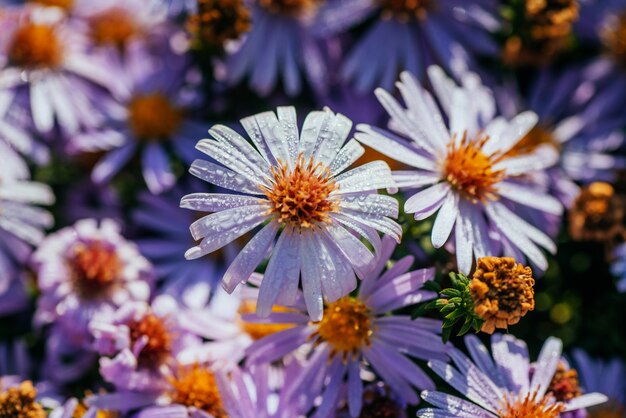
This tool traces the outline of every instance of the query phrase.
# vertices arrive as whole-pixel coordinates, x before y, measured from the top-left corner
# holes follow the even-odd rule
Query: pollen
[[[294,17],[301,17],[309,14],[317,8],[321,0],[258,0],[259,5],[267,10],[271,13]]]
[[[37,391],[33,386],[31,381],[24,381],[17,387],[9,388],[0,394],[0,418],[46,418],[46,413],[42,405],[36,402]]]
[[[402,22],[406,22],[425,19],[429,10],[433,7],[433,0],[379,0],[382,8],[382,17],[385,19],[389,19],[393,18]]]
[[[477,260],[477,268],[469,285],[469,290],[473,300],[475,313],[484,321],[481,331],[492,334],[496,328],[505,329],[510,325],[516,324],[529,311],[534,310],[534,281],[530,267],[525,267],[520,264],[516,264],[514,258],[504,257],[484,257]]]
[[[601,33],[601,38],[605,47],[618,64],[626,68],[626,11],[619,16],[615,16],[614,21],[610,22]]]
[[[582,392],[579,383],[577,371],[574,369],[569,368],[561,361],[558,365],[555,374],[552,379],[550,384],[548,390],[557,401],[562,402],[566,402],[582,395]]]
[[[114,248],[111,247],[100,241],[93,241],[88,243],[80,243],[75,245],[72,251],[73,253],[68,263],[71,274],[71,281],[76,292],[83,298],[88,299],[92,299],[108,295],[109,291],[114,287],[118,280],[122,269],[122,264]]]
[[[537,399],[537,393],[525,395],[525,398],[513,401],[506,399],[504,406],[498,414],[499,418],[555,418],[559,417],[561,412],[565,411],[565,406],[559,402],[548,406],[549,398]]]
[[[205,46],[217,48],[221,48],[227,40],[236,40],[243,34],[249,31],[251,27],[251,15],[250,11],[244,4],[243,0],[198,0],[197,4],[198,12],[190,16],[187,22],[187,28],[190,33]]]
[[[8,48],[8,56],[9,62],[13,65],[27,69],[53,69],[57,67],[61,64],[63,58],[62,47],[55,30],[52,26],[41,24],[27,23],[16,29]]]
[[[50,7],[57,7],[62,9],[66,11],[70,11],[74,7],[75,1],[73,0],[30,0],[30,2]]]
[[[579,7],[578,0],[525,0],[510,7],[518,7],[515,11],[516,19],[512,24],[513,28],[504,45],[503,54],[504,61],[511,66],[538,66],[545,65],[567,47],[571,36],[574,22],[579,18]],[[513,3],[511,0],[506,3]]]
[[[150,141],[156,141],[168,139],[177,131],[181,124],[183,119],[183,114],[182,110],[178,108],[166,97],[159,93],[150,93],[152,94],[139,95],[132,99],[128,107],[128,115],[130,127],[135,137],[141,140]]]
[[[172,336],[169,332],[165,324],[163,319],[151,313],[147,313],[140,319],[133,319],[128,324],[130,335],[131,345],[134,345],[136,341],[147,336],[147,342],[139,354],[138,359],[139,366],[151,368],[164,363],[169,357],[171,353],[172,343]]]
[[[267,323],[247,322],[241,319],[241,327],[253,340],[258,340],[267,336],[293,327],[293,324],[285,323]],[[239,310],[239,315],[250,314],[256,312],[256,302],[250,300],[246,300],[241,303]],[[274,306],[271,312],[293,312],[293,309],[281,306]]]
[[[226,418],[227,415],[223,407],[220,395],[214,374],[211,370],[198,364],[185,367],[180,366],[176,378],[169,379],[172,387],[170,396],[173,403],[196,408],[205,412],[216,418]]]
[[[113,46],[121,50],[125,49],[128,42],[133,38],[141,34],[142,30],[134,18],[129,12],[122,8],[117,7],[113,7],[91,17],[89,20],[90,31],[91,37],[96,44],[102,46]]]
[[[372,314],[369,308],[362,302],[357,299],[348,296],[331,303],[325,308],[323,318],[318,324],[317,330],[312,336],[316,343],[327,342],[331,347],[331,356],[341,354],[345,360],[350,353],[355,354],[365,347],[371,345],[371,338],[374,331]]]
[[[482,150],[487,138],[474,142],[468,140],[465,134],[460,142],[452,141],[448,146],[448,150],[446,158],[443,164],[443,172],[446,180],[465,197],[473,202],[481,201],[494,200],[498,197],[495,194],[495,185],[505,178],[504,170],[494,170],[493,165],[498,161],[497,157],[485,155]]]
[[[610,184],[602,182],[594,182],[587,186],[584,186],[572,206],[569,213],[569,231],[572,238],[576,240],[595,241],[609,241],[619,236],[624,231],[623,222],[625,212],[623,199],[618,195]]]
[[[504,155],[507,157],[513,157],[521,155],[525,155],[533,153],[537,148],[544,145],[548,145],[558,150],[559,150],[560,145],[549,128],[537,125],[536,125],[514,146]]]
[[[273,179],[271,187],[263,187],[263,191],[269,200],[271,205],[270,212],[275,214],[280,222],[298,229],[308,229],[320,224],[330,222],[329,214],[338,210],[338,204],[330,198],[330,194],[339,187],[331,178],[330,170],[320,163],[316,164],[312,158],[307,161],[301,154],[296,161],[295,167],[291,168],[281,162],[277,167],[270,168]]]

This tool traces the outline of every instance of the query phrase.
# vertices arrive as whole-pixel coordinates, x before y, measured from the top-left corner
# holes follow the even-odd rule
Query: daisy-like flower
[[[343,31],[364,21],[374,15],[380,16],[369,30],[356,43],[345,60],[341,73],[344,78],[352,82],[359,93],[369,93],[376,87],[390,89],[399,73],[404,70],[421,76],[428,65],[435,62],[454,72],[465,70],[468,64],[473,60],[468,50],[478,53],[493,55],[497,53],[498,47],[488,32],[497,30],[500,26],[497,17],[497,2],[486,0],[468,2],[460,0],[329,0],[321,9],[317,24],[317,31],[324,36]]]
[[[404,210],[420,221],[437,212],[432,232],[432,246],[439,248],[448,242],[454,229],[457,265],[462,273],[469,274],[474,257],[506,255],[523,261],[522,253],[540,270],[547,269],[547,260],[538,245],[555,253],[555,244],[541,229],[526,222],[515,212],[520,207],[528,207],[559,216],[563,209],[558,200],[524,181],[522,177],[547,168],[556,162],[559,154],[549,146],[537,147],[534,152],[522,156],[510,157],[506,154],[536,125],[537,117],[533,112],[523,112],[509,121],[501,117],[494,117],[495,104],[491,91],[484,87],[476,75],[468,72],[463,78],[463,86],[458,86],[437,67],[429,67],[429,75],[439,102],[448,120],[448,126],[431,95],[420,86],[410,74],[404,72],[397,84],[406,105],[405,109],[388,93],[381,89],[375,90],[378,98],[391,117],[389,126],[395,133],[367,125],[359,125],[356,139],[383,154],[407,165],[412,169],[394,172],[394,177],[400,189],[422,189],[406,200]],[[497,240],[492,240],[493,235],[499,236]]]
[[[94,105],[95,96],[104,88],[112,87],[108,64],[87,54],[87,40],[69,24],[61,11],[56,8],[47,8],[30,5],[7,9],[0,17],[0,27],[3,34],[0,44],[0,89],[9,89],[15,93],[17,103],[25,103],[25,108],[29,109],[36,129],[43,133],[50,133],[57,123],[63,132],[71,134],[82,128],[96,126],[101,120],[100,114]]]
[[[114,221],[107,219],[101,221],[99,225],[96,220],[86,219],[47,236],[33,256],[33,261],[41,294],[36,315],[37,324],[55,323],[55,327],[59,327],[67,342],[71,342],[76,346],[86,348],[91,339],[88,329],[89,322],[100,315],[110,315],[126,301],[144,301],[149,298],[153,272],[151,265],[138,251],[134,244],[125,240],[120,233],[120,226]]]
[[[310,322],[310,318],[303,312],[302,300],[293,306],[302,312],[274,312],[265,321],[271,323],[293,323],[297,325],[261,339],[248,348],[247,364],[257,364],[277,360],[303,346],[308,345],[311,355],[305,369],[299,376],[292,396],[323,396],[314,417],[326,417],[338,408],[343,381],[347,378],[347,401],[351,416],[359,416],[362,406],[363,383],[360,376],[361,370],[368,366],[406,402],[414,405],[419,401],[414,389],[434,389],[434,382],[409,357],[425,360],[436,359],[447,360],[446,347],[441,341],[441,321],[423,318],[413,320],[407,315],[388,315],[388,313],[406,306],[435,298],[437,293],[421,290],[423,284],[434,277],[434,269],[409,270],[413,262],[413,256],[404,257],[383,273],[395,246],[390,238],[385,238],[381,255],[372,271],[364,278],[356,296],[346,296],[326,305],[323,318],[318,322]]]
[[[626,417],[626,367],[622,361],[616,358],[606,361],[591,358],[588,354],[581,350],[575,350],[573,355],[579,375],[582,387],[587,391],[596,391],[604,394],[609,398],[608,402],[588,409],[587,418],[622,418]]]
[[[249,86],[261,95],[267,95],[272,92],[280,76],[284,90],[290,97],[299,94],[303,87],[301,72],[304,72],[305,79],[315,91],[324,91],[326,75],[324,60],[312,32],[320,0],[251,0],[250,4],[252,19],[252,28],[243,39],[241,43],[228,58],[226,64],[227,68],[226,75],[227,81],[232,84],[239,83],[244,77],[249,76]]]
[[[190,153],[192,143],[206,129],[192,120],[186,112],[198,100],[198,96],[187,89],[188,62],[187,57],[173,53],[166,44],[160,57],[149,54],[140,44],[133,44],[127,49],[124,62],[118,64],[123,70],[120,76],[126,88],[124,93],[119,93],[119,101],[113,103],[109,102],[108,121],[101,129],[88,131],[74,136],[70,141],[70,151],[93,152],[103,150],[108,152],[98,161],[92,172],[92,180],[97,183],[106,183],[115,175],[136,155],[140,155],[144,179],[151,193],[158,194],[172,187],[176,180],[171,168],[169,151],[190,162],[194,157]],[[111,61],[120,61],[113,55],[108,55]]]
[[[562,342],[554,337],[546,341],[536,362],[531,365],[526,344],[510,335],[495,334],[492,338],[492,357],[484,345],[473,335],[466,336],[465,340],[471,359],[467,357],[458,349],[451,350],[450,355],[454,364],[446,364],[435,359],[429,363],[434,372],[447,382],[466,399],[436,391],[422,391],[422,398],[434,407],[418,410],[418,417],[425,418],[556,418],[566,411],[574,411],[606,402],[607,397],[599,393],[588,393],[581,396],[568,396],[563,400],[556,399],[554,389],[556,383],[554,379],[561,360]]]
[[[112,314],[96,318],[90,322],[89,328],[94,337],[93,347],[102,356],[100,360],[100,372],[104,379],[115,386],[118,391],[157,392],[169,387],[168,377],[172,376],[181,359],[192,357],[184,353],[200,342],[199,338],[192,333],[186,331],[178,315],[178,304],[170,296],[160,295],[149,306],[146,302],[128,301]]]
[[[203,139],[196,147],[221,164],[200,160],[194,162],[189,172],[201,179],[238,193],[199,193],[186,196],[181,200],[181,207],[212,213],[191,224],[190,229],[194,238],[203,240],[184,255],[189,259],[194,259],[217,250],[263,223],[263,228],[247,243],[224,274],[223,287],[231,293],[238,284],[246,281],[271,250],[270,258],[259,293],[257,314],[267,317],[273,304],[290,305],[296,298],[300,276],[308,312],[313,320],[320,320],[323,313],[323,295],[330,303],[340,299],[356,287],[356,276],[364,278],[375,262],[375,254],[353,234],[363,236],[378,252],[381,243],[377,230],[400,240],[401,228],[392,218],[398,217],[398,205],[396,199],[375,193],[377,189],[395,187],[389,168],[385,162],[375,161],[341,173],[361,156],[365,150],[354,140],[346,141],[352,125],[350,120],[329,110],[312,112],[307,117],[299,134],[297,125],[295,109],[291,107],[279,107],[277,113],[267,112],[246,118],[241,121],[257,149],[232,129],[218,125],[209,130],[214,139]]]

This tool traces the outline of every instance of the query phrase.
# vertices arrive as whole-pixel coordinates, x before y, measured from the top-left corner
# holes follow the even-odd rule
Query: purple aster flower
[[[102,93],[103,88],[110,88],[111,80],[108,64],[86,53],[88,41],[78,31],[74,30],[58,9],[27,5],[22,7],[7,9],[0,19],[0,29],[4,35],[0,43],[0,88],[15,91],[16,103],[24,102],[31,115],[35,128],[42,133],[52,132],[56,122],[63,132],[71,134],[82,128],[94,126],[100,122],[101,116],[94,104],[95,96]]]
[[[173,298],[165,294],[156,298],[151,305],[140,301],[129,301],[119,307],[116,312],[108,315],[102,315],[92,320],[89,327],[94,337],[94,349],[102,356],[100,360],[100,372],[104,379],[115,386],[118,391],[159,392],[168,387],[168,376],[172,376],[178,364],[190,364],[196,359],[187,352],[195,345],[200,344],[200,339],[185,329],[178,316],[179,306]]]
[[[550,69],[543,70],[531,86],[526,104],[515,92],[515,88],[506,89],[498,94],[503,112],[512,117],[526,107],[539,115],[538,124],[509,151],[510,155],[523,155],[533,151],[540,145],[550,145],[559,151],[560,159],[556,166],[547,171],[547,181],[550,192],[561,200],[566,207],[570,207],[580,192],[576,182],[588,183],[594,181],[614,182],[615,178],[614,170],[626,167],[626,159],[608,154],[620,148],[624,142],[624,135],[621,130],[624,120],[620,113],[623,109],[616,100],[614,93],[607,90],[599,92],[591,87],[585,77],[591,66],[586,65],[561,71]],[[551,100],[545,100],[546,93]]]
[[[581,350],[575,350],[573,354],[583,389],[589,392],[594,391],[602,393],[608,397],[609,401],[606,403],[595,407],[589,408],[587,418],[597,418],[608,417],[621,418],[626,417],[626,367],[623,362],[616,358],[609,361],[605,361],[591,358],[588,354]]]
[[[59,327],[65,342],[84,349],[91,341],[88,327],[89,321],[102,315],[109,316],[120,306],[127,301],[143,301],[149,298],[153,272],[152,268],[148,261],[140,255],[135,245],[125,240],[120,233],[120,226],[114,221],[107,219],[100,222],[90,219],[84,219],[69,227],[64,228],[46,237],[33,256],[33,261],[41,294],[36,315],[36,324],[55,323],[55,327]]]
[[[471,359],[455,348],[449,352],[454,364],[446,364],[438,360],[433,360],[429,364],[433,371],[448,383],[466,399],[436,391],[422,391],[422,398],[435,407],[418,410],[418,417],[427,418],[557,418],[562,412],[578,410],[605,402],[607,397],[599,393],[590,393],[579,396],[574,396],[567,400],[557,400],[552,392],[553,380],[561,358],[562,344],[559,339],[549,338],[545,343],[536,363],[531,365],[526,344],[510,335],[495,334],[492,338],[492,356],[475,335],[467,335],[465,340]]]
[[[107,152],[92,170],[92,180],[97,183],[106,183],[123,168],[136,153],[140,155],[144,179],[151,193],[158,194],[172,187],[177,179],[171,169],[169,155],[170,151],[190,162],[194,157],[191,145],[202,132],[207,132],[205,127],[191,120],[185,112],[198,100],[198,96],[187,88],[189,71],[187,57],[173,53],[167,45],[159,56],[151,55],[138,44],[132,44],[126,51],[126,57],[122,64],[115,55],[108,55],[110,62],[117,61],[122,72],[119,76],[126,89],[119,94],[119,101],[107,103],[109,120],[101,129],[94,131],[87,131],[73,137],[70,142],[70,151],[82,151],[91,152],[103,150]]]
[[[389,90],[398,75],[403,69],[421,77],[428,65],[436,63],[455,73],[463,72],[473,60],[469,52],[497,55],[498,47],[490,32],[498,29],[501,25],[496,18],[498,3],[491,0],[481,0],[469,2],[462,0],[428,0],[406,1],[380,0],[329,0],[321,10],[318,25],[319,33],[325,35],[343,31],[364,21],[375,14],[380,16],[373,25],[355,44],[346,59],[341,72],[343,78],[351,81],[359,92],[367,93],[379,86]]]
[[[294,323],[294,327],[271,335],[256,342],[248,349],[247,365],[275,361],[303,346],[308,345],[310,350],[310,358],[304,370],[298,377],[292,396],[323,397],[314,417],[325,417],[337,409],[341,387],[347,378],[347,401],[351,416],[358,416],[362,407],[363,383],[359,374],[366,364],[407,403],[415,404],[419,401],[414,389],[434,389],[433,382],[410,358],[447,360],[446,347],[441,341],[441,321],[423,318],[413,320],[407,315],[387,315],[391,312],[406,306],[436,298],[436,292],[421,290],[423,284],[434,277],[434,269],[409,270],[414,258],[409,256],[403,258],[381,275],[395,247],[390,238],[385,238],[380,256],[373,270],[364,277],[357,295],[343,297],[327,304],[321,321],[312,323],[304,311],[304,306],[301,299],[293,306],[301,312],[274,312],[264,321],[272,323]]]
[[[238,46],[228,58],[226,76],[228,83],[239,83],[244,77],[249,76],[249,86],[261,95],[268,95],[274,89],[280,76],[284,90],[290,97],[299,94],[302,89],[302,71],[308,83],[315,91],[325,90],[325,61],[312,33],[312,29],[319,6],[319,0],[250,0],[250,6],[252,13],[252,30],[247,33]]]
[[[491,91],[486,88],[475,74],[465,73],[462,86],[458,86],[437,67],[430,67],[428,72],[440,105],[445,112],[446,120],[430,94],[420,86],[409,73],[403,73],[397,85],[405,102],[405,109],[386,90],[376,89],[376,95],[391,117],[389,127],[393,132],[368,125],[358,125],[356,139],[389,157],[407,165],[411,170],[394,171],[394,178],[401,189],[422,189],[409,197],[404,206],[405,212],[414,214],[416,220],[425,219],[437,212],[432,231],[432,245],[438,248],[449,242],[454,229],[457,263],[460,271],[469,275],[474,257],[495,256],[502,254],[521,260],[524,254],[540,270],[547,269],[547,260],[538,245],[555,253],[556,245],[541,229],[528,223],[516,213],[518,207],[528,207],[559,216],[564,208],[557,199],[541,191],[531,183],[523,182],[523,177],[552,166],[558,158],[556,150],[549,146],[542,146],[527,155],[510,157],[506,154],[535,126],[538,117],[532,112],[523,112],[509,121],[501,117],[494,117],[495,104]]]
[[[626,244],[621,244],[615,249],[613,254],[614,260],[611,266],[611,270],[612,274],[618,278],[617,289],[621,292],[626,292]]]
[[[222,284],[229,293],[239,284],[245,282],[273,248],[259,293],[256,312],[261,316],[267,316],[275,302],[289,306],[296,298],[300,276],[308,312],[314,321],[321,319],[323,312],[323,295],[332,303],[356,288],[356,276],[364,278],[375,263],[375,255],[353,234],[362,235],[378,253],[381,243],[377,230],[400,240],[401,228],[392,218],[397,218],[398,206],[396,199],[376,193],[377,189],[395,187],[389,168],[383,161],[374,161],[340,174],[362,155],[365,150],[354,140],[346,141],[352,125],[350,120],[329,110],[310,112],[299,134],[297,124],[294,107],[279,107],[277,113],[267,112],[245,118],[241,121],[256,148],[230,128],[216,124],[209,132],[214,139],[203,139],[195,147],[220,163],[196,160],[190,170],[193,175],[239,194],[198,193],[185,196],[181,201],[181,207],[211,213],[190,225],[193,238],[203,240],[184,255],[189,259],[194,259],[217,250],[263,223],[261,230],[247,243],[224,274]]]

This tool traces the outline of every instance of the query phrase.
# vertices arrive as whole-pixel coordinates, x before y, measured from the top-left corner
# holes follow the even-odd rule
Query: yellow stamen
[[[295,324],[285,323],[271,323],[249,322],[241,320],[241,327],[253,340],[258,340],[267,336],[293,327]],[[256,302],[250,300],[246,300],[241,303],[239,310],[240,315],[256,313]],[[271,312],[292,312],[295,310],[282,306],[274,306]]]
[[[537,399],[537,393],[532,394],[528,394],[524,399],[511,400],[507,399],[502,409],[498,414],[499,418],[555,418],[559,417],[561,412],[565,411],[565,406],[559,402],[548,406],[549,398]]]
[[[10,64],[28,69],[44,69],[42,68],[54,69],[60,65],[63,57],[62,48],[54,28],[50,26],[42,24],[26,23],[18,28],[13,35],[13,37],[9,44],[8,53]]]
[[[177,131],[183,120],[183,114],[182,110],[178,108],[166,97],[159,93],[153,93],[149,94],[136,96],[130,103],[128,107],[130,127],[135,137],[141,140],[154,141],[168,139]]]
[[[122,50],[126,47],[127,43],[134,37],[140,35],[142,31],[135,19],[127,10],[118,7],[114,7],[90,17],[89,21],[92,40],[99,45],[110,45]]]
[[[306,162],[302,154],[297,158],[296,166],[292,169],[281,163],[278,167],[272,167],[273,183],[271,187],[262,189],[270,202],[271,206],[270,212],[275,214],[283,224],[287,224],[299,229],[311,228],[320,223],[326,223],[330,221],[329,214],[338,210],[337,203],[330,199],[330,193],[339,188],[332,179],[329,169],[320,163],[315,164],[313,158]]]
[[[95,241],[88,243],[77,243],[72,250],[73,254],[68,263],[71,273],[71,278],[74,289],[82,298],[91,299],[106,296],[110,290],[114,287],[120,276],[123,266],[115,250],[111,247],[100,241]]]
[[[505,329],[510,325],[516,324],[527,312],[534,310],[534,281],[530,267],[525,267],[520,264],[516,264],[514,258],[502,257],[485,257],[478,259],[477,268],[469,285],[469,290],[473,300],[476,314],[484,321],[481,331],[491,334],[498,328]]]
[[[566,402],[582,395],[582,392],[579,383],[577,371],[574,369],[567,368],[565,364],[561,361],[558,365],[555,374],[552,379],[548,391],[558,402]]]
[[[0,418],[46,418],[46,413],[42,405],[36,402],[37,391],[30,381],[24,381],[17,387],[8,389],[0,394]]]
[[[198,12],[190,17],[187,22],[187,27],[190,33],[192,33],[196,39],[200,40],[205,46],[221,48],[227,40],[237,40],[241,35],[250,30],[251,24],[251,13],[242,0],[198,0]]]
[[[170,396],[173,403],[184,405],[189,407],[193,407],[208,413],[217,418],[227,418],[227,415],[223,407],[220,395],[213,372],[205,367],[196,364],[188,367],[180,367],[178,372],[177,377],[169,379],[172,389]]]
[[[169,332],[165,324],[163,319],[151,313],[147,313],[141,318],[137,320],[133,319],[128,324],[130,332],[131,345],[144,336],[148,338],[147,342],[141,351],[138,357],[138,362],[141,367],[153,367],[162,364],[170,357],[172,346],[172,336]]]
[[[615,193],[614,189],[610,184],[602,182],[595,182],[582,188],[580,193],[571,208],[569,214],[569,232],[573,239],[578,240],[609,241],[622,234],[624,230],[623,223],[625,212],[624,203],[622,197]]]

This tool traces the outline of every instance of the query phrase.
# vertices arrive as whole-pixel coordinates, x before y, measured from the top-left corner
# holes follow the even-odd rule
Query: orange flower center
[[[578,375],[576,369],[568,369],[562,361],[558,364],[555,374],[552,379],[548,391],[551,392],[554,397],[557,401],[564,402],[570,401],[574,398],[581,396],[582,392],[579,385]]]
[[[551,131],[547,128],[537,125],[532,129],[516,144],[504,155],[507,157],[511,157],[533,153],[539,146],[545,145],[549,145],[558,150],[561,147]]]
[[[617,16],[614,22],[606,27],[601,34],[601,37],[608,51],[621,66],[626,67],[626,12],[623,12],[621,15]]]
[[[91,299],[104,296],[114,287],[118,279],[122,269],[122,264],[115,250],[100,241],[94,241],[86,244],[80,243],[75,245],[73,249],[73,254],[69,262],[73,287],[80,296],[86,299]]]
[[[248,322],[241,320],[241,327],[252,339],[257,340],[267,336],[293,327],[293,324],[285,323],[268,323]],[[239,310],[240,315],[256,313],[256,302],[250,300],[246,300],[241,303]],[[293,309],[281,306],[274,306],[271,312],[293,312]]]
[[[330,199],[330,193],[338,188],[331,178],[330,170],[320,163],[315,164],[313,158],[307,161],[300,155],[297,159],[295,168],[291,169],[281,162],[278,167],[272,167],[273,183],[271,188],[262,188],[271,205],[270,212],[274,213],[282,223],[298,228],[311,228],[317,224],[330,222],[329,213],[337,211],[337,203]]]
[[[33,386],[31,381],[24,381],[17,387],[8,389],[0,394],[0,418],[45,418],[47,415],[42,405],[36,402],[37,391]]]
[[[162,319],[152,313],[148,313],[138,320],[133,319],[128,324],[130,332],[131,345],[142,338],[147,337],[147,342],[141,351],[138,357],[138,364],[143,367],[152,367],[164,363],[171,353],[172,337]]]
[[[62,9],[66,11],[70,11],[73,7],[76,1],[72,0],[29,0],[30,2],[50,7],[57,7]]]
[[[133,16],[131,16],[127,10],[117,7],[116,6],[97,14],[90,18],[89,21],[91,36],[95,43],[102,46],[107,45],[113,46],[123,50],[126,46],[129,40],[141,33],[141,29]]]
[[[295,17],[299,17],[311,12],[323,1],[321,0],[258,0],[259,5],[267,10],[271,13]]]
[[[569,231],[572,237],[576,240],[589,240],[602,241],[609,240],[621,234],[624,230],[623,223],[625,212],[623,197],[615,193],[614,189],[610,184],[602,182],[594,182],[587,186],[583,187],[579,195],[574,202],[569,212]]]
[[[370,309],[364,303],[357,299],[348,296],[340,299],[330,304],[325,308],[323,318],[318,324],[317,330],[312,336],[312,338],[319,338],[318,342],[325,341],[332,347],[331,355],[342,354],[345,359],[349,353],[357,353],[364,347],[368,346],[372,343],[370,339],[374,331],[373,320]]]
[[[429,10],[431,10],[434,5],[434,0],[379,0],[382,8],[383,18],[386,19],[393,18],[403,22],[425,19]]]
[[[546,397],[540,400],[537,399],[537,393],[532,394],[528,394],[525,398],[512,401],[507,399],[503,408],[498,415],[501,418],[556,418],[560,416],[560,413],[564,411],[565,407],[563,404],[559,403],[548,405],[549,399]]]
[[[176,378],[169,379],[172,389],[170,396],[173,403],[184,405],[189,407],[193,407],[206,412],[217,418],[227,418],[227,415],[223,407],[220,395],[213,372],[208,369],[196,364],[189,367],[180,367]]]
[[[469,285],[469,290],[473,300],[475,313],[484,321],[481,331],[492,334],[496,328],[506,329],[508,325],[516,324],[528,311],[532,311],[535,305],[534,298],[534,281],[530,267],[525,267],[520,264],[516,264],[514,258],[504,257],[484,257],[477,260],[477,268]]]
[[[159,93],[150,93],[152,94],[139,95],[132,99],[128,107],[130,127],[135,137],[141,140],[150,140],[154,141],[168,139],[177,131],[181,124],[183,119],[182,111],[171,103],[165,96]]]
[[[198,0],[198,12],[189,18],[187,24],[188,30],[201,42],[206,46],[221,48],[225,41],[238,39],[241,35],[249,30],[251,26],[251,16],[250,11],[244,4],[243,0]]]
[[[503,170],[493,170],[493,165],[500,159],[485,155],[482,150],[487,138],[474,142],[468,140],[465,134],[459,144],[452,140],[448,147],[447,157],[443,163],[443,171],[446,179],[451,185],[468,199],[474,202],[480,201],[495,200],[495,184],[503,180],[505,175]]]
[[[52,69],[61,64],[62,58],[62,49],[58,38],[53,27],[42,24],[27,23],[18,28],[13,35],[13,37],[9,44],[8,53],[8,57],[11,64],[20,67],[28,69],[41,69],[45,68]]]

